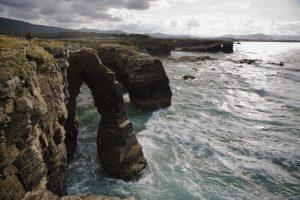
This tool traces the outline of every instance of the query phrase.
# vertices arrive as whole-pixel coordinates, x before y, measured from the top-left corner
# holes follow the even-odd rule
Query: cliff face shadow
[[[102,64],[96,52],[91,49],[87,49],[75,53],[70,56],[70,66],[68,70],[68,88],[69,96],[67,105],[68,115],[67,119],[65,123],[66,135],[65,141],[68,154],[68,162],[71,160],[77,145],[78,125],[78,121],[76,115],[76,98],[79,93],[81,85],[84,83],[90,88],[97,110],[101,115],[101,120],[99,124],[99,129],[97,135],[97,145],[99,158],[104,169],[112,176],[126,180],[130,180],[138,176],[147,165],[146,159],[144,158],[141,145],[138,142],[133,130],[131,122],[127,118],[124,105],[122,87],[120,83],[116,81],[114,73]]]

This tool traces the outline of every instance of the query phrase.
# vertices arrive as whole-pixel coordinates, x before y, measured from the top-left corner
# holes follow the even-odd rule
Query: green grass
[[[12,37],[3,35],[0,35],[0,48],[11,49],[15,49],[26,44],[28,44],[28,41],[25,40],[21,38]]]
[[[37,45],[32,45],[27,49],[26,53],[26,57],[31,61],[35,61],[38,65],[43,64],[53,59],[53,56],[47,51],[42,47]]]
[[[44,48],[47,51],[52,54],[53,54],[60,51],[60,50],[64,48],[64,44],[62,42],[48,39],[49,40],[40,39],[36,39],[31,42],[33,43]]]

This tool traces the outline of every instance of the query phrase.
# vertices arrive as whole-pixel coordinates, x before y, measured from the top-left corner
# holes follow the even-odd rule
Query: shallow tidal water
[[[137,110],[129,103],[128,95],[124,94],[128,116],[132,122],[149,164],[149,168],[138,182],[125,182],[111,178],[104,171],[99,163],[97,155],[96,135],[100,117],[94,107],[82,106],[79,110],[80,131],[78,138],[78,144],[74,160],[69,167],[68,193],[72,194],[89,192],[98,194],[125,197],[132,195],[139,199],[151,200],[238,199],[300,199],[300,43],[278,43],[246,42],[235,46],[235,54],[219,54],[172,52],[172,58],[190,55],[202,56],[208,55],[218,59],[195,63],[187,62],[175,63],[168,59],[163,60],[164,67],[170,80],[170,84],[173,94],[171,107],[153,112],[144,113]],[[243,58],[260,59],[253,65],[235,63],[229,60],[239,60]],[[92,102],[88,95],[82,95],[78,101],[85,102]],[[183,80],[182,75],[194,75],[196,80]],[[268,63],[270,62],[285,62],[284,67]],[[83,93],[88,94],[87,88],[83,88]]]

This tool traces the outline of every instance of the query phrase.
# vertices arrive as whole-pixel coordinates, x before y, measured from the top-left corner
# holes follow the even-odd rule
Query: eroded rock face
[[[75,150],[78,131],[76,121],[76,98],[80,92],[80,87],[83,83],[87,84],[91,91],[94,99],[95,105],[101,116],[100,128],[97,137],[97,142],[100,159],[102,165],[111,176],[127,180],[131,180],[139,176],[141,172],[147,165],[146,159],[144,158],[141,145],[138,142],[136,136],[133,131],[132,125],[126,116],[123,97],[122,86],[115,78],[115,73],[102,64],[95,50],[90,49],[86,49],[70,55],[70,66],[68,70],[69,96],[67,108],[68,110],[68,116],[65,127],[67,132],[65,142],[68,148],[68,155],[70,159]]]
[[[126,46],[115,46],[108,45],[104,46],[98,46],[96,49],[101,60],[103,64],[115,72],[117,80],[128,90],[131,103],[132,103],[139,109],[144,111],[153,110],[170,106],[171,102],[172,93],[170,89],[168,76],[167,77],[161,61],[150,56],[145,54],[142,54],[131,48]]]
[[[92,199],[118,199],[93,195],[81,195],[58,197],[66,195],[67,163],[67,149],[70,157],[76,148],[77,125],[76,114],[76,98],[81,84],[85,82],[92,90],[96,105],[102,116],[98,138],[99,153],[103,167],[114,177],[129,180],[138,176],[147,164],[140,145],[132,131],[132,125],[128,120],[125,113],[121,84],[116,81],[114,73],[102,65],[96,52],[92,50],[85,50],[72,55],[71,60],[72,65],[70,68],[68,61],[64,59],[68,56],[62,49],[61,54],[53,56],[50,51],[48,53],[42,46],[30,42],[15,49],[0,49],[0,56],[0,188],[0,199],[12,200],[27,199]]]
[[[55,60],[52,55],[41,48],[36,46],[28,46],[22,48],[11,50],[1,50],[0,55],[1,64],[0,75],[0,132],[1,136],[0,143],[0,199],[21,199],[27,192],[38,188],[42,188],[50,190],[60,195],[64,195],[66,190],[65,185],[67,170],[67,160],[64,140],[65,130],[64,132],[63,122],[67,115],[65,103],[67,94],[66,91],[64,77],[66,73],[67,64],[65,60]]]

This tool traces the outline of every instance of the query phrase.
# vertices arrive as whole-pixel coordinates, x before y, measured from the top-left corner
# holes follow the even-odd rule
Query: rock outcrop
[[[222,45],[224,54],[225,53],[233,53],[234,52],[233,49],[233,42],[223,42]]]
[[[11,46],[8,41],[6,49],[0,49],[0,168],[0,199],[15,200],[24,199],[42,199],[46,200],[59,199],[110,199],[102,196],[88,195],[66,196],[66,183],[68,162],[76,148],[76,137],[78,133],[76,115],[76,97],[83,82],[87,84],[92,91],[96,107],[101,114],[102,119],[100,123],[97,141],[101,163],[108,173],[114,177],[130,180],[139,176],[141,172],[147,165],[141,148],[132,129],[132,125],[126,116],[121,85],[116,79],[114,73],[102,65],[96,51],[90,49],[71,54],[69,67],[68,54],[61,46],[58,50],[47,41],[43,46],[40,42],[32,41],[28,42],[18,41],[20,45]]]
[[[148,55],[140,53],[132,47],[124,46],[119,46],[106,45],[95,47],[102,62],[106,66],[115,72],[117,80],[128,90],[131,103],[135,105],[139,109],[144,111],[153,110],[170,106],[171,104],[171,99],[172,95],[169,84],[169,80],[166,74],[162,64],[160,60],[154,58]]]
[[[104,66],[101,62],[95,50],[91,49],[87,49],[75,53],[70,56],[70,66],[68,70],[69,97],[67,106],[68,112],[68,117],[66,123],[66,143],[69,158],[71,157],[76,147],[77,135],[78,134],[76,120],[76,97],[79,95],[80,87],[84,82],[91,89],[96,108],[101,115],[101,120],[97,137],[97,142],[100,159],[102,165],[111,176],[127,180],[131,180],[137,177],[147,165],[146,159],[144,158],[141,145],[138,142],[133,130],[132,125],[126,116],[123,97],[122,87],[120,83],[116,80],[114,72]]]
[[[156,43],[149,45],[146,49],[148,54],[155,56],[158,56],[163,57],[171,55],[171,51],[169,46],[167,44],[163,43]]]
[[[169,45],[176,50],[181,51],[203,52],[218,53],[216,52],[233,53],[233,41],[215,40],[206,40],[186,39],[175,39],[169,41]]]
[[[1,136],[0,143],[0,199],[22,199],[26,192],[40,188],[48,189],[59,195],[66,194],[65,184],[67,173],[67,156],[64,141],[64,121],[67,115],[67,111],[65,103],[67,94],[65,79],[66,74],[67,62],[62,59],[54,59],[52,55],[39,46],[35,45],[29,45],[21,48],[10,50],[2,49],[0,53],[1,66],[0,71],[0,132]]]

